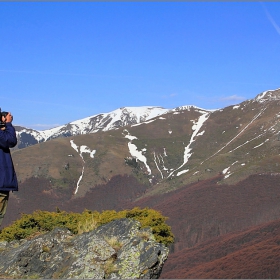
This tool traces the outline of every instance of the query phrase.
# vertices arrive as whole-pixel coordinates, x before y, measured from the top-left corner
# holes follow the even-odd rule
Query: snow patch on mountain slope
[[[156,155],[155,151],[153,152],[154,156],[154,161],[158,171],[160,172],[162,179],[164,179],[165,175],[164,176],[164,172],[169,172],[169,169],[165,167],[165,163],[163,158],[164,157],[162,156],[167,157],[166,151],[165,147],[164,150],[163,155],[161,154]]]
[[[188,172],[189,170],[188,168],[187,170],[183,170],[177,173],[177,176],[179,176],[183,174]]]
[[[267,131],[275,132],[276,131],[275,126],[279,125],[277,121],[275,124],[271,126],[268,130],[264,130],[264,132],[249,140],[248,140],[242,144],[229,151],[229,153],[231,153],[236,150],[253,141],[265,135]],[[271,139],[266,139],[265,142],[262,143],[254,147],[253,149],[257,148],[261,146],[266,143],[266,142],[270,140]]]
[[[229,151],[229,153],[231,153],[236,150],[253,141],[261,137],[265,134],[265,132],[261,134],[249,140],[248,140],[242,144]]]
[[[195,137],[205,134],[203,130],[200,134],[199,131],[203,125],[205,121],[209,118],[209,113],[205,113],[201,115],[198,120],[197,123],[194,124],[192,128],[194,132],[193,133],[191,137],[190,141],[187,147],[185,147],[184,160],[182,166],[186,164],[188,161],[188,160],[192,154],[193,153],[190,153],[192,149],[190,148],[191,144],[195,141]]]
[[[202,136],[205,132],[205,130],[203,130],[203,131],[197,134],[196,136]]]
[[[79,146],[75,144],[73,140],[70,140],[70,144],[73,149],[77,152],[82,159],[83,163],[84,163],[85,163],[84,156],[83,158],[83,153],[89,153],[90,157],[93,158],[96,152],[96,150],[91,150],[88,146],[84,145]],[[84,172],[84,168],[85,168],[84,164],[83,164],[82,171],[77,183],[76,188],[74,194],[78,193],[79,185],[83,177]]]
[[[154,154],[154,160],[156,167],[160,173],[161,175],[162,180],[164,178],[163,174],[158,165],[157,161],[158,159],[159,161],[158,156],[155,155],[155,151],[153,154]]]
[[[193,132],[190,140],[189,143],[185,148],[183,160],[183,164],[176,169],[170,173],[168,177],[170,177],[175,172],[181,168],[187,163],[189,158],[191,157],[192,153],[191,154],[192,149],[190,147],[193,142],[194,142],[196,137],[203,134],[204,132],[203,133],[199,133],[199,131],[207,119],[209,118],[210,114],[209,112],[203,112],[201,116],[199,117],[197,122],[194,122],[193,127],[192,125]]]
[[[90,157],[93,158],[94,158],[94,156],[96,152],[96,150],[92,150],[91,152],[90,148],[84,145],[80,146],[80,155],[82,156],[83,153],[89,153]]]
[[[79,149],[77,145],[75,144],[73,140],[70,140],[70,144],[73,149],[78,153],[79,153]]]
[[[230,175],[231,177],[232,173],[229,173],[225,175],[224,178],[225,179],[227,179]]]
[[[123,130],[129,134],[125,135],[125,138],[129,139],[131,141],[135,139],[139,139],[135,136],[130,135],[128,131],[127,130]]]
[[[222,171],[222,174],[224,174],[224,179],[226,179],[234,173],[230,172],[230,167],[236,164],[237,163],[239,162],[237,161],[236,161],[231,164],[232,165],[226,168]]]
[[[130,151],[131,156],[144,163],[144,165],[145,165],[149,175],[152,173],[150,168],[148,164],[147,165],[147,160],[143,153],[146,152],[146,149],[141,149],[143,150],[139,151],[136,145],[131,143],[132,140],[137,139],[139,139],[135,136],[133,136],[128,132],[129,131],[125,129],[124,132],[128,134],[125,135],[125,139],[126,138],[130,140],[128,143],[129,153]]]
[[[224,174],[226,174],[228,171],[230,167],[225,168],[222,172]]]
[[[183,106],[180,106],[175,108],[169,111],[177,112],[180,111],[186,111],[184,110],[191,111],[189,110],[194,109],[195,111],[200,113],[203,114],[207,112],[210,113],[208,112],[213,112],[217,110],[218,109],[212,109],[208,110],[198,107],[194,105],[187,105]]]
[[[234,174],[229,171],[230,167],[228,167],[224,169],[222,173],[225,175],[224,178],[225,179],[227,179],[230,175]],[[233,162],[232,166],[234,164]]]
[[[128,147],[131,155],[140,161],[143,162],[147,169],[149,175],[151,175],[151,170],[147,163],[147,161],[146,157],[141,153],[143,153],[143,149],[142,151],[138,151],[138,149],[136,145],[131,143],[130,141],[128,144]]]
[[[212,155],[200,163],[202,164],[206,161],[208,160],[219,153],[221,151],[231,143],[241,134],[255,121],[258,117],[262,115],[267,108],[266,106],[265,108],[261,109],[252,119],[239,133],[229,141],[221,148],[216,152]],[[246,143],[247,144],[248,140]]]
[[[268,139],[267,138],[264,142],[252,148],[254,149],[259,147],[263,145],[268,141],[270,140]]]
[[[140,124],[146,124],[154,122],[156,120],[151,120],[143,122]]]

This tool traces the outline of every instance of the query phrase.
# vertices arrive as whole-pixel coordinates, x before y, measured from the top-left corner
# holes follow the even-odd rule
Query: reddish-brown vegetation
[[[101,211],[104,210],[116,210],[116,211],[124,209],[123,206],[127,202],[133,201],[138,197],[144,194],[147,188],[148,187],[138,182],[135,177],[131,176],[124,175],[124,176],[119,175],[114,177],[105,185],[99,185],[93,188],[83,197],[79,198],[75,198],[67,202],[65,205],[61,206],[63,210],[69,211],[80,212],[85,209]]]
[[[106,184],[97,186],[91,189],[84,197],[78,198],[73,198],[72,195],[76,186],[73,186],[72,191],[60,189],[52,189],[49,180],[45,179],[32,178],[26,181],[20,187],[20,191],[12,194],[9,203],[7,213],[3,222],[2,226],[6,226],[14,220],[18,219],[22,213],[29,214],[36,210],[55,211],[57,207],[61,210],[76,212],[81,212],[86,209],[99,211],[106,210],[122,210],[125,203],[133,201],[141,195],[143,195],[147,187],[137,181],[134,177],[125,175],[123,176],[119,175],[114,177]]]
[[[209,240],[193,247],[194,248],[185,249],[176,253],[172,254],[164,266],[161,278],[174,278],[211,279],[219,279],[223,278],[232,279],[243,278],[252,279],[261,278],[265,279],[270,278],[279,278],[280,273],[280,269],[278,261],[280,257],[280,219],[261,226],[252,228],[246,231],[239,233],[229,234]]]
[[[233,265],[232,269],[228,269],[227,272],[220,272],[219,261],[212,266],[212,261],[227,256],[229,252],[235,252],[235,248],[236,244],[217,242],[213,248],[203,252],[202,256],[197,255],[193,247],[209,240],[210,245],[214,242],[213,238],[217,238],[238,231],[244,231],[253,226],[261,225],[269,221],[272,221],[280,218],[280,209],[279,205],[280,197],[280,183],[279,176],[265,174],[263,175],[254,175],[243,181],[235,185],[217,185],[218,177],[187,186],[172,192],[155,197],[148,197],[137,202],[136,205],[141,207],[148,206],[160,211],[169,218],[168,222],[174,232],[176,241],[168,260],[165,265],[164,269],[163,278],[244,278],[249,278],[249,274],[252,268],[250,262],[252,258],[251,253],[254,247],[235,253],[234,258],[242,253],[242,262],[245,264],[241,267],[238,263],[233,261],[228,256],[225,260]],[[203,262],[211,261],[211,269],[207,270],[208,265],[204,267],[205,271],[199,266],[191,267],[186,264],[198,261]],[[259,243],[259,247],[264,246],[261,255],[266,256],[266,253],[271,259],[275,260],[277,253],[271,255],[269,251],[266,252],[266,242]],[[253,273],[258,278],[264,278],[262,266]],[[266,275],[271,274],[280,276],[280,273],[271,268]],[[237,243],[247,243],[246,234]],[[239,273],[233,274],[234,266]],[[186,249],[188,253],[187,257],[184,256]],[[248,270],[245,270],[246,263],[248,263]],[[186,273],[191,269],[190,275]],[[203,271],[201,275],[197,272]],[[261,235],[260,240],[265,236]],[[269,266],[270,261],[265,265]],[[241,275],[244,270],[244,277]],[[273,250],[277,247],[268,249]],[[224,263],[220,264],[223,268]],[[251,236],[247,238],[250,240]]]
[[[83,197],[74,199],[58,190],[52,190],[48,182],[37,179],[30,180],[23,185],[19,193],[12,195],[8,211],[4,221],[7,222],[19,216],[19,212],[30,213],[37,209],[54,211],[56,207],[68,211],[80,212],[85,209],[101,211],[108,209],[118,210],[132,208],[136,206],[153,208],[169,218],[167,222],[171,227],[175,237],[175,244],[171,247],[171,252],[163,270],[162,278],[255,278],[280,277],[276,262],[279,257],[280,234],[278,229],[280,222],[248,231],[249,227],[260,226],[270,221],[280,219],[280,181],[278,175],[262,174],[264,175],[252,175],[245,180],[235,185],[223,185],[219,184],[221,177],[217,176],[207,180],[197,182],[168,193],[135,200],[145,193],[147,186],[141,184],[131,176],[115,176],[106,184],[98,186],[92,189]]]
[[[279,205],[280,197],[280,183],[279,176],[261,175],[254,175],[236,185],[218,185],[219,176],[210,180],[200,181],[195,184],[189,185],[175,191],[155,197],[150,197],[140,200],[134,204],[141,207],[148,206],[160,211],[165,215],[169,217],[169,222],[176,236],[176,242],[174,248],[175,252],[187,247],[191,247],[198,243],[213,237],[239,230],[244,230],[252,226],[257,225],[280,218],[280,209]]]

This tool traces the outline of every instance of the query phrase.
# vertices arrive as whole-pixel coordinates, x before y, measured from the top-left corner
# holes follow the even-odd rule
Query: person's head
[[[12,122],[13,118],[13,117],[10,112],[1,112],[2,120],[3,123]]]

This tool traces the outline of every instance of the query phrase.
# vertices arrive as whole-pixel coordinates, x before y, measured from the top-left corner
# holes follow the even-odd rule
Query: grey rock
[[[92,231],[78,235],[73,235],[68,229],[57,228],[50,232],[36,237],[30,240],[22,240],[18,242],[1,242],[0,247],[0,278],[6,278],[59,279],[136,279],[140,278],[144,279],[159,278],[163,266],[168,256],[169,249],[162,244],[156,242],[150,228],[140,229],[140,223],[131,219],[119,219],[102,226]]]

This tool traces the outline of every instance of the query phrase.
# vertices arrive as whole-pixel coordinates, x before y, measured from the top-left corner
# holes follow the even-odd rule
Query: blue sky
[[[41,130],[50,128],[100,113],[106,113],[125,106],[161,106],[165,108],[173,108],[183,105],[194,105],[206,109],[216,109],[235,104],[254,97],[263,91],[280,87],[280,2],[77,2],[0,2],[0,107],[5,111],[11,111],[14,116],[14,124]]]

